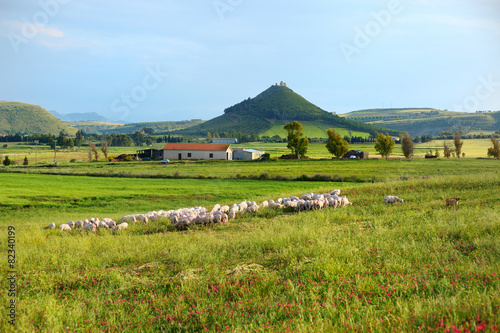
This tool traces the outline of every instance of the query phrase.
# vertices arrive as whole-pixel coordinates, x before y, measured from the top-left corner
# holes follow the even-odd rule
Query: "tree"
[[[457,158],[460,158],[461,154],[462,147],[463,145],[463,140],[462,142],[460,133],[456,132],[454,135],[454,139],[455,151]]]
[[[151,138],[147,138],[146,140],[146,144],[147,146],[151,146],[153,143],[152,139]]]
[[[380,154],[383,158],[385,156],[387,160],[394,148],[395,144],[395,142],[388,133],[385,135],[381,133],[377,135],[377,143],[375,144],[375,148]]]
[[[401,134],[401,146],[404,156],[408,159],[412,158],[413,157],[414,149],[414,145],[410,135],[406,131]]]
[[[143,132],[149,135],[153,134],[155,132],[154,128],[148,127],[144,127],[143,130]]]
[[[108,141],[104,139],[104,140],[101,141],[101,146],[100,148],[104,155],[106,160],[108,159]],[[97,161],[97,157],[96,155],[96,159]]]
[[[83,134],[81,130],[78,130],[76,134],[75,143],[78,148],[80,148],[80,147],[84,140]]]
[[[91,160],[92,152],[95,156],[95,160],[97,161],[98,159],[98,155],[99,153],[96,147],[93,143],[89,141],[88,143],[89,145],[89,161]]]
[[[347,153],[349,144],[347,141],[342,139],[341,135],[340,135],[333,130],[332,129],[328,129],[327,133],[329,138],[329,140],[327,144],[326,143],[326,147],[330,153],[330,154],[335,155],[338,159],[342,157]]]
[[[305,156],[308,147],[309,141],[304,135],[302,131],[302,124],[296,121],[288,124],[283,127],[288,133],[288,143],[287,148],[292,150],[292,154],[296,155],[298,159]]]
[[[443,154],[446,158],[450,158],[451,154],[452,154],[452,150],[448,145],[446,141],[444,141],[443,146]]]
[[[369,137],[373,139],[376,139],[377,138],[379,133],[378,132],[376,129],[372,129],[369,134]]]
[[[23,163],[24,167],[25,166],[29,165],[29,162],[26,156],[25,157]]]
[[[5,156],[5,159],[3,161],[3,165],[5,166],[9,166],[11,163],[11,161],[8,156]]]
[[[496,159],[500,159],[500,142],[493,136],[491,136],[491,139],[493,146],[494,147],[488,148],[488,157],[492,157]]]
[[[141,132],[137,131],[132,135],[132,139],[137,146],[142,146],[143,143],[145,143],[145,138],[144,136]]]

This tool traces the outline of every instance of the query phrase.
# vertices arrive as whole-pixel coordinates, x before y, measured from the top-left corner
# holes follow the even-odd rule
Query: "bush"
[[[29,162],[26,156],[25,157],[25,158],[23,162],[24,167],[25,166],[29,165]]]
[[[7,155],[6,157],[5,155],[5,159],[3,160],[3,164],[4,166],[8,166],[12,164],[12,162]]]
[[[266,161],[270,160],[270,154],[268,153],[264,153],[260,158],[261,161]]]
[[[68,162],[72,163],[75,163],[77,160],[73,158],[74,159],[72,159]]]
[[[123,160],[124,161],[128,161],[126,162],[130,161],[134,161],[134,157],[130,156],[126,156]]]

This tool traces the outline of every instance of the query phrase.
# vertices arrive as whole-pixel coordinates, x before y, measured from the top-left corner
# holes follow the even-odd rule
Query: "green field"
[[[229,331],[328,332],[410,332],[453,329],[494,332],[500,320],[500,258],[499,197],[500,175],[497,167],[480,165],[498,161],[465,159],[460,161],[432,160],[415,168],[430,177],[399,177],[400,161],[370,160],[350,166],[361,174],[370,169],[386,169],[388,180],[375,183],[351,183],[247,180],[150,179],[68,176],[0,173],[2,216],[0,238],[7,240],[7,226],[15,227],[17,286],[17,320],[15,326],[8,325],[5,313],[0,316],[0,326],[4,332],[98,332],[155,332]],[[269,210],[239,216],[228,224],[175,231],[168,220],[134,225],[127,230],[115,233],[105,230],[89,235],[75,231],[64,233],[42,229],[51,222],[62,223],[91,216],[117,218],[127,214],[200,205],[231,204],[245,199],[258,201],[310,192],[320,193],[340,187],[354,205],[341,208],[297,213]],[[382,200],[388,193],[406,199],[403,204],[385,206]],[[443,198],[461,197],[459,208],[445,208]],[[208,174],[222,166],[215,163],[203,166]],[[301,161],[304,167],[314,169],[317,161]],[[264,173],[270,164],[245,163],[249,167],[258,164]],[[1,293],[2,304],[9,304],[7,293]],[[1,265],[2,276],[7,276],[7,265]],[[6,280],[2,278],[1,287],[7,291]],[[104,163],[105,170],[115,168]],[[416,161],[401,161],[409,165]]]
[[[313,138],[328,138],[327,131],[331,127],[326,124],[322,122],[302,122],[303,126],[303,132],[306,137]],[[272,137],[276,135],[280,136],[282,138],[287,138],[287,132],[283,127],[289,122],[283,121],[276,121],[273,127],[267,131],[261,134],[261,136],[268,136]],[[351,131],[347,129],[343,128],[331,128],[342,136],[353,136],[368,137],[368,133],[356,131]]]

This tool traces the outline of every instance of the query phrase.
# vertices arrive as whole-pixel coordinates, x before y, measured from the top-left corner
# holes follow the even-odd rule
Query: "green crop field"
[[[330,127],[326,124],[322,122],[302,122],[303,126],[303,132],[306,137],[313,138],[328,138],[327,131]],[[283,126],[290,122],[284,121],[281,122],[277,121],[273,127],[260,135],[263,136],[269,136],[271,137],[277,135],[283,138],[287,138],[287,133]],[[351,136],[349,129],[339,128],[332,128],[338,133],[343,136]],[[368,137],[368,134],[363,132],[353,131],[352,135],[364,137]]]
[[[468,152],[465,159],[409,160],[400,159],[338,160],[323,158],[297,161],[231,162],[184,161],[163,165],[158,162],[93,163],[83,162],[69,163],[65,158],[57,165],[0,167],[1,205],[0,238],[5,250],[16,250],[14,269],[7,267],[7,257],[0,269],[2,276],[15,269],[17,295],[13,298],[3,291],[0,297],[3,305],[16,300],[16,320],[14,326],[9,323],[7,305],[0,318],[1,332],[190,332],[194,331],[337,332],[497,331],[500,320],[500,185],[499,160],[470,158]],[[258,212],[239,215],[227,224],[193,227],[177,231],[167,219],[133,226],[119,232],[103,229],[93,233],[43,229],[51,222],[59,224],[91,217],[118,219],[128,214],[197,206],[230,205],[246,199],[258,202],[311,192],[322,193],[338,188],[353,202],[352,206],[300,212],[261,208]],[[384,205],[385,195],[398,195],[405,203]],[[458,207],[446,207],[443,198],[461,197]],[[283,144],[266,144],[266,150],[287,151]],[[441,146],[441,141],[422,145],[422,150]],[[13,145],[11,153],[21,154],[26,147]],[[16,247],[7,248],[9,228]],[[3,278],[0,283],[2,290],[9,290],[8,280]],[[313,145],[311,152],[319,156],[322,147]],[[486,143],[478,140],[474,149],[483,149]]]

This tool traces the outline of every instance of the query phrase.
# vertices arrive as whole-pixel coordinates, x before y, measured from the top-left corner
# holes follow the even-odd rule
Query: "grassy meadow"
[[[57,167],[7,167],[0,172],[1,243],[6,245],[8,225],[16,228],[17,318],[15,326],[8,324],[5,312],[0,317],[0,331],[11,332],[224,332],[393,332],[448,331],[497,332],[500,321],[500,170],[498,161],[474,158],[425,160],[412,159],[337,161],[322,159],[295,161],[246,162],[180,162],[164,166],[156,162],[105,163],[63,162]],[[187,207],[238,203],[245,199],[260,201],[310,192],[321,193],[340,188],[354,205],[341,208],[300,212],[261,209],[258,213],[241,215],[227,224],[176,230],[166,221],[135,224],[120,232],[100,230],[95,234],[43,230],[50,222],[61,223],[91,217],[118,219],[127,214]],[[277,174],[294,178],[319,173],[343,175],[343,182],[268,180]],[[402,204],[384,205],[385,195],[396,195],[405,200]],[[461,197],[458,207],[446,208],[443,198]],[[146,178],[162,173],[172,175],[178,178]],[[0,296],[3,304],[9,304],[10,299],[4,291]],[[5,277],[0,284],[2,290],[9,290]],[[7,276],[8,267],[0,265],[2,276]],[[40,170],[55,174],[39,174]]]

